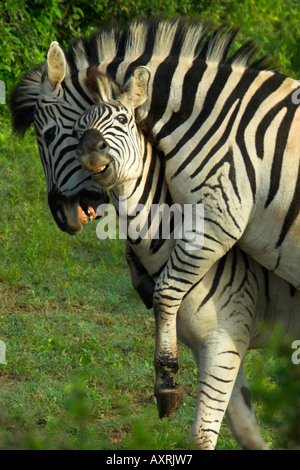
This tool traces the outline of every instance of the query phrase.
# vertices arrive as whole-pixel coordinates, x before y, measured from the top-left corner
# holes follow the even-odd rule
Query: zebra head
[[[117,185],[121,185],[128,180],[133,180],[139,177],[142,171],[145,139],[142,133],[137,126],[134,111],[146,101],[149,77],[149,70],[145,67],[138,67],[120,95],[117,99],[95,105],[83,114],[74,125],[74,131],[79,142],[77,149],[77,156],[83,168],[87,170],[92,176],[94,181],[98,183],[103,189],[111,189]],[[100,87],[101,81],[99,77],[98,82]]]
[[[75,156],[75,151],[78,143],[73,134],[73,126],[79,116],[95,102],[85,82],[84,70],[72,72],[65,54],[58,44],[54,41],[49,48],[46,63],[24,75],[15,88],[11,96],[10,103],[14,130],[23,136],[29,126],[33,123],[35,130],[39,151],[45,174],[50,209],[55,220],[60,229],[72,235],[79,233],[88,219],[89,214],[91,219],[96,217],[96,210],[99,205],[108,201],[108,197],[101,187],[94,182],[89,172],[83,169]]]

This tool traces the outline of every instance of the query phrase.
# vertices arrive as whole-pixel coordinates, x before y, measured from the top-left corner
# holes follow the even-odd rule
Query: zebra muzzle
[[[93,174],[91,175],[95,175],[95,176],[102,173],[107,169],[108,165],[103,165],[94,169],[92,169],[89,171]]]

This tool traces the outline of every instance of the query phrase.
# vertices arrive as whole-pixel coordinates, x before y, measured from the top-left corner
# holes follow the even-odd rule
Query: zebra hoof
[[[164,389],[155,391],[155,395],[157,402],[157,406],[160,420],[165,417],[169,417],[176,409],[178,407],[182,400],[183,391],[181,386],[177,385],[176,384],[176,388],[170,389]]]

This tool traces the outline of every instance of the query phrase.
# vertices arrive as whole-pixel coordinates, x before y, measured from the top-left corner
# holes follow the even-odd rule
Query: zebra
[[[205,203],[205,226],[203,244],[199,244],[191,251],[187,248],[190,242],[185,236],[177,240],[167,263],[156,283],[154,297],[154,308],[158,324],[157,347],[155,361],[157,368],[157,388],[161,389],[163,407],[172,409],[175,401],[180,399],[181,389],[176,385],[173,377],[179,369],[176,336],[176,313],[184,296],[194,284],[207,272],[202,266],[211,266],[211,261],[219,259],[236,243],[255,258],[261,253],[265,265],[277,258],[276,271],[298,288],[297,275],[300,281],[300,252],[297,248],[297,219],[288,222],[290,228],[282,238],[282,222],[289,217],[297,196],[298,177],[292,174],[291,165],[294,161],[300,170],[300,160],[296,152],[300,146],[300,129],[295,129],[300,119],[299,112],[299,120],[291,122],[291,141],[286,138],[287,154],[282,164],[286,171],[282,168],[281,175],[285,181],[281,183],[282,189],[277,191],[282,198],[270,210],[271,217],[276,217],[275,221],[265,222],[261,220],[262,206],[265,205],[264,214],[268,212],[266,208],[268,193],[262,176],[270,171],[266,164],[256,171],[262,180],[258,188],[260,202],[249,199],[248,174],[240,170],[245,157],[239,150],[232,151],[234,143],[239,140],[238,130],[220,153],[209,151],[208,171],[203,163],[203,154],[194,156],[194,172],[187,168],[184,152],[169,159],[163,144],[157,147],[164,150],[166,179],[173,201],[183,206],[188,203]],[[141,161],[135,140],[127,125],[125,137],[128,150],[119,154],[114,146],[104,157],[100,152],[94,157],[101,169],[96,175],[102,185],[106,185],[109,176],[108,186],[122,183],[127,179],[133,179]],[[140,66],[133,73],[132,77],[127,83],[118,99],[120,106],[113,109],[109,107],[104,118],[106,132],[113,133],[113,122],[120,114],[127,123],[137,108],[142,107],[147,100],[151,73],[148,67]],[[273,238],[262,239],[267,223],[271,226],[273,232],[279,227],[280,238],[275,247]],[[230,172],[240,172],[239,178],[245,184],[240,187]],[[286,197],[288,184],[294,188]],[[198,223],[194,215],[193,227]],[[173,392],[169,392],[171,380]],[[83,160],[83,168],[88,168]],[[234,119],[230,128],[234,128]],[[197,178],[192,178],[196,172]],[[289,91],[292,86],[288,83]],[[194,228],[195,235],[198,230]]]
[[[147,66],[150,72],[146,101],[136,109],[136,117],[165,156],[165,172],[172,199],[182,204],[189,198],[189,203],[203,203],[205,207],[205,243],[200,254],[189,252],[181,257],[182,265],[174,264],[175,250],[171,255],[155,286],[154,301],[155,314],[161,325],[162,337],[170,344],[160,360],[161,375],[167,378],[178,370],[178,361],[176,339],[176,313],[185,294],[225,252],[238,242],[240,247],[262,264],[298,287],[299,282],[298,253],[295,245],[298,209],[298,166],[293,176],[293,162],[287,165],[286,148],[296,157],[299,138],[296,128],[299,116],[299,109],[291,98],[299,86],[297,82],[270,69],[264,58],[255,60],[256,49],[251,42],[247,42],[230,55],[229,51],[237,33],[236,29],[215,28],[209,23],[187,22],[183,20],[133,20],[125,29],[118,26],[104,28],[89,39],[81,38],[72,43],[65,53],[56,41],[50,45],[46,62],[26,74],[16,86],[11,96],[10,104],[14,129],[22,135],[33,122],[46,177],[50,209],[59,227],[70,234],[80,233],[86,214],[95,218],[95,208],[107,195],[100,193],[89,173],[83,170],[74,156],[76,141],[72,134],[73,124],[80,114],[94,103],[93,94],[89,91],[85,80],[91,67],[96,66],[101,73],[111,76],[121,89],[138,66]],[[267,178],[262,179],[260,168],[266,168]],[[168,305],[163,300],[163,292],[168,292]],[[146,67],[139,72],[148,74]],[[134,85],[134,76],[128,86]],[[176,283],[169,282],[176,277]],[[179,240],[176,246],[185,241]]]
[[[262,322],[269,324],[269,331],[275,323],[281,323],[286,334],[297,337],[300,332],[300,293],[287,282],[261,266],[235,246],[188,292],[179,309],[177,320],[178,336],[192,351],[199,370],[199,384],[197,404],[190,436],[191,443],[201,449],[214,449],[216,444],[223,416],[226,410],[233,434],[244,449],[266,449],[258,430],[252,408],[248,408],[246,379],[243,370],[243,358],[248,348],[262,347],[267,339],[262,332],[261,326]],[[151,225],[151,207],[156,206],[173,205],[164,173],[164,158],[159,154],[136,125],[134,115],[125,110],[118,99],[107,103],[101,103],[101,95],[99,91],[99,103],[83,113],[73,127],[78,140],[77,155],[81,163],[101,186],[110,189],[112,200],[119,214],[126,214],[127,233],[130,225],[139,226],[139,231],[133,239],[128,235],[130,248],[155,283],[167,262],[175,244],[174,234],[175,226],[174,218],[166,219],[172,226],[170,238],[154,237]],[[128,140],[135,150],[136,166],[131,165],[131,179],[124,179],[121,171],[115,170],[118,176],[113,183],[111,166],[115,157],[128,153]],[[154,229],[167,221],[160,212],[160,218]],[[96,80],[101,90],[101,75]],[[143,218],[139,215],[142,208]]]

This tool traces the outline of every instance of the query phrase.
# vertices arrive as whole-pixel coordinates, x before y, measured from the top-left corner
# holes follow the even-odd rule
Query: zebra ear
[[[149,68],[142,66],[138,66],[133,72],[131,77],[124,87],[123,91],[118,99],[124,106],[133,109],[135,109],[143,104],[147,100],[148,96],[148,86],[151,74]]]
[[[66,59],[64,53],[61,48],[58,42],[54,41],[50,45],[47,56],[47,66],[48,78],[53,91],[57,85],[61,83],[64,79],[66,74]]]

